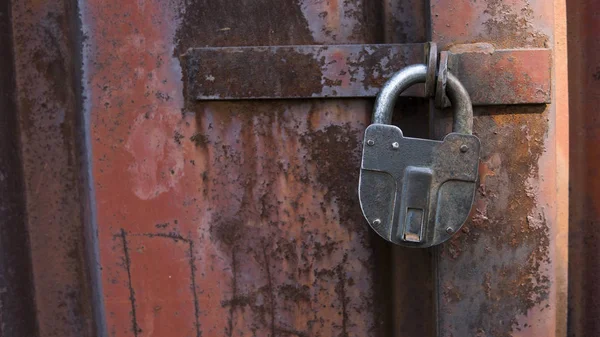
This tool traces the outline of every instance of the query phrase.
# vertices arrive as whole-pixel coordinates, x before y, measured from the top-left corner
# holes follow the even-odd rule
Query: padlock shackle
[[[379,124],[391,124],[393,109],[400,94],[411,86],[418,83],[425,83],[427,74],[427,66],[423,64],[415,64],[407,67],[398,72],[387,81],[377,97],[374,108],[372,122]],[[473,119],[473,111],[471,101],[468,93],[464,87],[454,75],[448,72],[447,77],[446,93],[452,104],[454,111],[453,132],[472,135]]]
[[[473,128],[473,106],[469,95],[466,89],[458,79],[458,78],[448,71],[447,76],[447,80],[446,93],[451,103],[454,110],[453,125],[453,132],[471,135]]]

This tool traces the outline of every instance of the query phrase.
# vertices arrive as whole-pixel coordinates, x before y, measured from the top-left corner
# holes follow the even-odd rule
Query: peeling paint
[[[438,47],[444,49],[456,44],[484,42],[491,43],[497,48],[516,48],[549,47],[552,31],[552,2],[546,1],[512,0],[508,2],[497,0],[487,0],[474,2],[470,1],[457,1],[435,0],[430,3],[434,20],[432,22],[434,41],[438,42]],[[460,16],[460,20],[455,19]]]
[[[363,5],[360,1],[356,2],[352,2],[337,0],[322,1],[318,0],[299,0],[300,8],[308,24],[312,37],[316,43],[330,44],[339,41],[343,41],[347,43],[356,42],[361,36],[355,36],[355,29],[361,25],[359,14]]]
[[[471,219],[457,235],[441,251],[438,274],[443,289],[450,288],[461,294],[460,298],[442,293],[440,297],[440,330],[448,336],[557,336],[557,313],[564,304],[557,300],[556,294],[562,275],[557,275],[555,269],[563,257],[556,255],[557,220],[554,205],[557,199],[556,181],[551,172],[555,171],[556,147],[554,141],[554,104],[535,106],[484,107],[476,109],[474,132],[482,141],[483,151],[480,172],[480,187]],[[485,42],[499,48],[546,47],[551,40],[552,2],[515,0],[510,3],[492,0],[477,2],[435,0],[431,5],[433,16],[434,40],[444,49],[456,44]],[[448,128],[443,119],[436,128],[439,135]],[[446,14],[453,13],[460,16],[460,20]],[[500,63],[502,70],[512,63]],[[548,94],[553,89],[549,87],[544,89]]]

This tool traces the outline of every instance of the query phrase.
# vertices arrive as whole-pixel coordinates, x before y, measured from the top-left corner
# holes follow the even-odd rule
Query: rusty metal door
[[[2,126],[0,193],[3,205],[0,238],[0,336],[171,336],[175,337],[246,336],[407,336],[566,336],[568,138],[564,2],[539,0],[340,1],[336,0],[137,0],[25,0],[2,4],[2,41],[15,47],[3,50],[0,106],[11,112]],[[370,120],[373,97],[386,79],[404,64],[423,62],[423,44],[430,41],[456,56],[452,65],[468,88],[475,104],[474,132],[482,141],[480,184],[470,220],[452,240],[435,249],[420,250],[392,247],[371,231],[361,215],[357,193],[362,134]],[[449,129],[450,113],[435,108],[418,87],[397,106],[395,120],[409,136],[441,138]]]

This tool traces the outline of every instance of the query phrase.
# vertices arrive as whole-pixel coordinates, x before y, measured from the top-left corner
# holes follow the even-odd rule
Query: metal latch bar
[[[252,47],[192,48],[181,56],[188,98],[199,100],[293,99],[310,98],[375,97],[385,82],[395,73],[408,65],[423,62],[426,44],[365,44],[359,45],[320,45]],[[468,50],[450,54],[449,66],[470,93],[473,105],[531,104],[551,103],[551,51],[547,49]],[[402,94],[414,97],[425,97],[424,86],[420,84]]]

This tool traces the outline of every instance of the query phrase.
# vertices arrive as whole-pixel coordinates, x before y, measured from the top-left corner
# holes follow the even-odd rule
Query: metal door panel
[[[600,94],[597,83],[600,78],[598,70],[600,42],[597,34],[600,24],[598,17],[600,2],[591,0],[568,1],[568,31],[570,111],[571,111],[570,126],[570,198],[569,263],[569,336],[595,336],[600,334],[600,325],[597,318],[600,314],[598,277],[600,270],[598,247],[598,217],[600,213],[598,187],[598,142],[599,138],[598,119],[598,101]]]
[[[86,53],[93,170],[104,298],[108,331],[115,336],[150,336],[164,328],[156,325],[169,318],[179,323],[171,331],[173,336],[283,336],[381,336],[389,334],[389,290],[379,285],[383,266],[375,256],[376,237],[363,225],[355,191],[362,133],[370,114],[370,102],[365,100],[201,103],[183,95],[182,71],[178,56],[191,46],[377,42],[369,18],[375,10],[360,4],[330,2],[266,2],[172,3],[104,1],[90,1],[85,4],[83,21],[89,45]],[[182,302],[183,291],[193,303]],[[165,269],[155,265],[171,260]],[[184,241],[190,244],[188,251],[181,248]]]
[[[566,174],[558,165],[558,161],[564,160],[566,154],[557,152],[557,132],[566,126],[555,124],[558,117],[567,113],[566,109],[557,110],[555,104],[532,106],[483,107],[475,109],[474,133],[482,139],[482,161],[480,167],[480,187],[471,219],[465,226],[460,235],[455,236],[449,244],[440,246],[437,265],[439,309],[439,336],[560,336],[565,330],[566,252],[557,248],[565,246],[566,221],[557,213],[567,205]],[[463,43],[486,42],[502,48],[538,48],[552,46],[555,40],[553,28],[555,3],[548,1],[485,1],[481,2],[436,0],[431,2],[433,40],[444,46]],[[555,64],[566,62],[562,54],[555,54]],[[447,130],[447,124],[442,123],[437,135]]]
[[[2,26],[3,31],[12,33],[12,46],[3,45],[4,50],[12,49],[14,56],[14,109],[6,109],[3,113],[16,115],[18,123],[11,131],[19,137],[12,143],[18,146],[20,160],[11,164],[22,171],[22,177],[7,171],[6,179],[17,183],[22,179],[22,189],[17,185],[10,189],[15,196],[22,193],[24,214],[6,224],[26,237],[20,244],[30,252],[17,255],[20,262],[9,266],[8,275],[15,273],[26,275],[21,286],[29,288],[30,297],[36,302],[27,310],[32,314],[21,317],[30,335],[70,337],[90,335],[94,332],[94,283],[87,257],[88,248],[94,245],[86,239],[88,215],[87,205],[85,157],[81,155],[85,150],[82,127],[80,45],[77,36],[77,8],[71,3],[53,0],[31,1],[5,1],[10,7],[9,13],[3,13],[3,18],[10,19],[10,25]],[[0,312],[0,326],[8,326],[13,322]],[[13,288],[0,286],[0,293],[13,294]],[[9,331],[0,331],[0,336],[12,336]],[[26,295],[22,305],[29,305]],[[4,63],[10,63],[11,59],[3,59]],[[23,239],[16,236],[15,243]],[[11,95],[3,90],[2,95]],[[0,308],[5,304],[0,300]]]
[[[0,38],[13,46],[3,52],[0,106],[13,113],[0,125],[6,144],[0,144],[0,197],[11,202],[0,227],[0,335],[79,336],[472,336],[565,336],[566,252],[567,105],[564,12],[562,1],[494,1],[404,0],[379,2],[298,0],[190,1],[24,0],[0,6]],[[478,50],[469,43],[491,43],[497,48],[553,48],[552,105],[476,107],[474,132],[482,139],[483,155],[476,206],[462,232],[437,250],[412,250],[390,246],[369,230],[362,217],[356,193],[363,131],[370,121],[371,99],[314,99],[205,102],[186,96],[186,68],[180,57],[191,48],[207,47],[346,44],[421,43],[430,40],[457,52]],[[434,136],[439,137],[449,130],[449,114],[430,109],[428,100],[401,98],[394,121],[410,136],[428,137],[428,110],[435,117]],[[593,303],[581,294],[593,288],[588,281],[582,291],[572,290],[573,334],[583,330],[593,335]],[[574,250],[575,260],[594,270],[590,249]],[[509,81],[502,81],[493,90],[529,95]],[[593,226],[581,225],[574,241],[586,243]],[[584,223],[587,200],[578,201],[578,223]],[[584,279],[583,267],[575,267],[575,281]],[[576,186],[594,188],[581,178]]]

